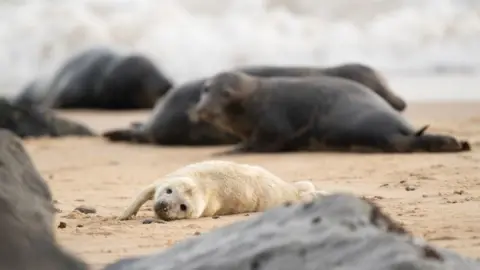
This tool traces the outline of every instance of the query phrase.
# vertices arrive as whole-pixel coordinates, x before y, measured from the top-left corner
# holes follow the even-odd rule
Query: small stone
[[[75,201],[80,202],[84,202],[84,199],[75,199]]]
[[[212,216],[212,219],[219,219],[221,217],[217,216]]]
[[[199,231],[195,231],[194,234],[194,235],[198,235],[197,236],[201,234]]]
[[[408,186],[404,189],[407,191],[412,191],[416,190],[416,188],[412,186]]]
[[[81,228],[85,226],[81,224],[80,225],[79,223],[76,227]]]
[[[456,190],[455,189],[454,194],[461,195],[465,193],[463,190]]]
[[[250,216],[250,214],[246,213],[248,214],[244,214],[244,216]]]
[[[423,194],[422,196],[423,198],[427,198],[429,196],[427,194]]]
[[[401,180],[400,183],[402,184],[406,183],[406,180]]]
[[[51,201],[54,203],[52,204],[56,204],[60,201],[56,200]]]
[[[95,208],[88,206],[82,205],[77,207],[73,210],[76,211],[77,211],[84,214],[93,214],[97,212]]]
[[[67,224],[65,222],[61,221],[61,223],[60,221],[57,227],[58,228],[62,229],[67,227]]]
[[[62,210],[58,208],[54,207],[56,208],[54,208],[56,213],[62,213]]]

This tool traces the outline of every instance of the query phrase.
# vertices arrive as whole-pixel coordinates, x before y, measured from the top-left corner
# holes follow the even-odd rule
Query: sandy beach
[[[460,138],[470,140],[474,148],[472,152],[453,154],[391,154],[387,155],[306,153],[267,155],[247,155],[221,159],[261,165],[288,181],[310,178],[318,188],[334,191],[345,191],[373,198],[395,219],[404,223],[406,227],[416,235],[426,238],[439,246],[450,248],[468,256],[480,257],[480,103],[410,103],[405,115],[417,126],[431,124],[429,131],[453,134]],[[217,219],[208,218],[170,222],[165,224],[142,224],[142,220],[151,215],[151,202],[144,206],[134,220],[120,222],[114,219],[142,187],[162,175],[190,163],[210,159],[212,153],[225,149],[225,147],[191,148],[185,147],[167,147],[110,143],[100,138],[80,138],[71,137],[58,139],[46,138],[25,140],[25,144],[38,169],[50,186],[58,209],[57,222],[66,222],[67,228],[56,229],[58,240],[65,248],[98,268],[121,257],[148,254],[159,251],[187,238],[249,217],[245,215],[223,216]],[[126,126],[132,121],[145,120],[149,111],[133,112],[120,112],[64,111],[59,114],[84,123],[99,132],[112,128]],[[74,208],[81,205],[96,207],[97,214],[85,215],[71,212]]]

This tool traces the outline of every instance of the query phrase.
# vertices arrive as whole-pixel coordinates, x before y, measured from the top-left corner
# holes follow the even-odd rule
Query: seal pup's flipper
[[[151,184],[143,189],[141,192],[139,192],[135,198],[130,204],[123,212],[118,218],[120,220],[126,220],[130,218],[131,216],[136,215],[141,206],[147,202],[148,200],[152,200],[154,195],[157,184]]]

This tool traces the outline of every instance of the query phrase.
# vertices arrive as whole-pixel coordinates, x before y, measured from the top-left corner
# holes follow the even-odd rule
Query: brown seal
[[[254,77],[240,72],[222,72],[205,82],[203,92],[200,99],[192,113],[192,120],[201,120],[206,121],[242,139],[241,143],[229,153],[241,152],[329,151],[376,152],[455,152],[471,150],[467,141],[459,141],[452,136],[433,134],[424,134],[427,127],[416,131],[398,111],[394,110],[388,103],[363,85],[350,80],[334,77],[289,78],[285,77],[263,78]]]

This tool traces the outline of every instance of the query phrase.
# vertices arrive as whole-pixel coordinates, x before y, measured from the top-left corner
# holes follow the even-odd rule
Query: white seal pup
[[[141,206],[149,200],[154,199],[154,212],[156,217],[163,220],[193,219],[197,218],[253,212],[260,212],[290,202],[304,201],[329,193],[322,191],[316,191],[315,186],[309,181],[299,181],[291,183],[286,182],[262,167],[228,161],[214,160],[209,160],[188,165],[164,176],[142,190],[118,218],[122,220],[128,219],[137,213]]]

